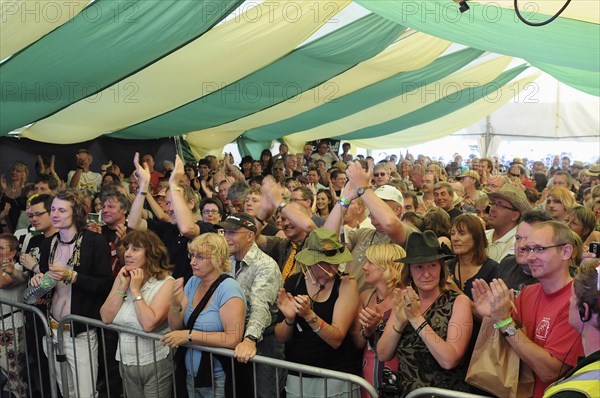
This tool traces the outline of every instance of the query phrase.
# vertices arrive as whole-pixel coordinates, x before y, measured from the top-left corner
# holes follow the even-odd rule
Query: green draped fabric
[[[2,87],[2,105],[0,109],[0,134],[4,134],[52,114],[81,99],[89,96],[109,86],[182,46],[204,33],[235,9],[244,0],[196,1],[132,0],[125,2],[117,0],[98,0],[88,6],[86,10],[10,59],[0,66],[0,83]],[[116,101],[124,101],[128,95],[134,95],[137,87],[124,85],[120,91],[114,93]]]
[[[244,137],[257,140],[262,139],[273,139],[309,129],[344,117],[373,106],[436,81],[453,73],[481,55],[483,51],[472,49],[464,49],[446,56],[441,57],[430,64],[416,71],[402,72],[331,102],[293,117],[268,125],[249,130],[244,133]]]
[[[529,67],[526,64],[518,67],[508,70],[489,83],[475,87],[467,88],[452,94],[433,103],[401,117],[349,133],[335,137],[336,139],[347,140],[363,138],[373,138],[397,132],[442,117],[458,110],[484,97],[489,98],[490,101],[494,101],[494,93],[503,86]]]
[[[388,1],[356,0],[356,2],[371,11],[412,28],[451,41],[492,52],[523,58],[563,82],[588,93],[598,95],[597,73],[600,72],[600,38],[599,25],[560,17],[544,27],[530,27],[517,19],[514,10],[490,6],[478,6],[461,15],[457,8],[457,4],[450,0],[404,0]],[[550,17],[536,13],[525,12],[525,16],[532,21],[541,21]],[[592,72],[596,74],[590,83],[590,76]],[[579,70],[586,73],[576,74],[574,70]]]
[[[270,149],[272,141],[254,141],[246,139],[241,135],[236,141],[237,146],[239,152],[242,157],[248,155],[252,156],[254,160],[255,159],[260,159],[261,152],[265,149]]]
[[[217,126],[260,111],[297,95],[324,82],[363,61],[376,55],[398,38],[405,28],[380,16],[371,14],[299,48],[268,66],[230,85],[216,90],[210,94],[172,111],[136,125],[111,134],[111,136],[119,138],[132,138],[163,137]],[[257,137],[257,141],[264,141],[263,137]]]

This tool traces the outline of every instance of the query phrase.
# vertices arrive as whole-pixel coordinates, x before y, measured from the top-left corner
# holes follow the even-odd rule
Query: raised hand
[[[412,287],[409,286],[402,290],[404,307],[404,311],[408,320],[412,321],[416,319],[421,316],[421,303],[419,297]]]
[[[182,301],[183,303],[184,293],[184,279],[185,278],[181,277],[177,279],[176,279],[173,285],[172,296],[172,305],[177,304],[181,306]]]
[[[131,278],[128,271],[123,266],[119,271],[117,275],[116,279],[118,282],[118,290],[122,292],[126,292],[129,287],[131,279]]]
[[[472,290],[471,288],[475,308],[481,317],[491,317],[490,298],[491,293],[489,285],[482,279],[475,279],[472,284]]]
[[[140,166],[139,159],[139,154],[137,151],[134,156],[133,162],[136,169],[136,173],[139,180],[139,186],[140,190],[147,192],[151,177],[149,169],[145,162]]]
[[[172,186],[179,186],[185,174],[183,161],[182,160],[179,156],[180,155],[176,155],[175,159],[174,168],[169,179],[169,184]]]
[[[286,319],[295,319],[297,314],[296,313],[296,302],[291,294],[285,291],[285,289],[281,288],[278,293],[277,300],[277,304],[278,308],[282,313]]]

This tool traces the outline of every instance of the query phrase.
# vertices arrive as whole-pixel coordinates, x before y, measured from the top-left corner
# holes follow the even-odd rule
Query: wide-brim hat
[[[464,177],[470,177],[476,180],[476,181],[480,181],[480,176],[478,172],[474,170],[466,170],[459,176],[455,178],[460,179]]]
[[[588,174],[589,174],[592,176],[596,176],[596,177],[600,175],[600,164],[591,164],[588,170]]]
[[[216,223],[217,227],[228,230],[236,230],[241,228],[245,228],[255,233],[257,230],[254,220],[254,218],[247,213],[242,212],[238,212],[230,215],[223,221],[217,224]]]
[[[302,250],[296,254],[296,260],[301,263],[307,266],[311,266],[321,262],[325,262],[329,264],[339,264],[351,262],[353,258],[350,252],[343,243],[340,242],[335,232],[325,228],[315,228],[309,235]]]
[[[454,257],[444,253],[434,232],[430,230],[427,230],[422,233],[420,232],[413,232],[408,236],[406,246],[406,256],[394,261],[406,264],[416,264],[425,263],[441,259],[446,260]]]
[[[531,206],[523,190],[520,189],[509,183],[505,183],[498,191],[488,193],[488,196],[492,202],[497,198],[503,199],[510,203],[515,209],[521,213],[521,217],[527,211],[531,210]]]

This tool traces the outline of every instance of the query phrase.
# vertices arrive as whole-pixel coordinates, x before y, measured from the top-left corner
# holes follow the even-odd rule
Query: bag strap
[[[205,307],[209,300],[212,296],[214,292],[221,283],[228,278],[231,278],[231,276],[227,274],[223,273],[213,282],[209,288],[195,308],[187,322],[186,327],[189,330],[193,329],[193,326],[200,313]]]

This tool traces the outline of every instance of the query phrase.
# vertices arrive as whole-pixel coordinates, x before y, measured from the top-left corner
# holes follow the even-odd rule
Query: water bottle
[[[41,298],[54,288],[57,284],[57,281],[49,277],[47,272],[44,277],[39,286],[35,287],[34,286],[30,286],[26,288],[23,294],[23,299],[26,304],[34,304]]]

